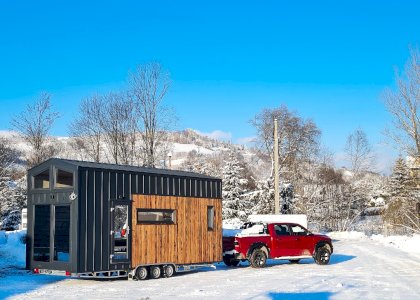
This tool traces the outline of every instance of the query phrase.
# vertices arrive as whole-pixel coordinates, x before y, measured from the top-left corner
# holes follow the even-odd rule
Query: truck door
[[[123,200],[116,200],[111,202],[110,216],[111,224],[111,248],[110,263],[125,263],[130,261],[131,257],[131,230],[130,226],[131,222],[131,201]]]
[[[291,233],[289,226],[286,224],[277,224],[273,226],[274,231],[272,234],[273,246],[271,250],[271,257],[276,258],[274,257],[292,256],[296,256],[296,239]]]
[[[308,235],[308,231],[303,227],[297,224],[291,224],[290,227],[292,235],[295,239],[296,241],[295,245],[296,255],[301,256],[311,255],[311,252],[310,248],[314,246],[312,244],[312,240]]]

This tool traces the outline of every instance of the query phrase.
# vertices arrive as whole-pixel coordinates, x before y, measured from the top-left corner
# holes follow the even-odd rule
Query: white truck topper
[[[257,223],[261,222],[262,223],[280,223],[284,222],[287,223],[295,223],[307,228],[307,216],[302,214],[296,215],[291,215],[283,214],[281,215],[249,215],[248,217],[248,221],[250,222]]]

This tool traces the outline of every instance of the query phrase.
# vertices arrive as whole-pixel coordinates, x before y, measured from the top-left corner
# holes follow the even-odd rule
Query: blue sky
[[[123,87],[129,70],[146,61],[158,61],[171,73],[172,84],[166,102],[175,108],[180,119],[179,128],[193,128],[206,133],[222,130],[222,135],[236,142],[254,136],[255,132],[248,121],[263,108],[285,104],[305,118],[312,118],[323,132],[323,144],[334,152],[341,152],[348,134],[357,128],[365,130],[385,164],[396,152],[380,144],[384,139],[381,133],[389,118],[379,98],[384,88],[393,85],[395,67],[402,69],[409,54],[408,45],[420,45],[420,1],[146,1],[51,1],[1,1],[0,6],[0,129],[7,130],[12,116],[20,111],[43,91],[52,93],[54,106],[62,115],[52,133],[56,135],[67,135],[67,125],[76,114],[79,101],[84,97]]]

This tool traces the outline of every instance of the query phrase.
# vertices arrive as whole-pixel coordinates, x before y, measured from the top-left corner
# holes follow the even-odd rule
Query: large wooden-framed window
[[[214,221],[215,217],[214,210],[214,206],[207,206],[207,226],[209,231],[213,231],[214,229]]]
[[[176,224],[176,210],[170,209],[143,209],[139,208],[138,210],[137,208],[137,224]]]

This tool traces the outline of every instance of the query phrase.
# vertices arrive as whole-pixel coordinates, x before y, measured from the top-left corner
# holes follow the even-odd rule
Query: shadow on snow
[[[0,269],[0,299],[4,299],[13,296],[30,292],[38,289],[43,286],[61,281],[69,278],[62,276],[56,276],[46,275],[32,274],[32,272],[23,269],[19,269],[14,267],[4,268]]]
[[[286,293],[278,292],[280,293],[275,292],[271,292],[267,294],[267,295],[269,299],[278,300],[298,300],[309,299],[314,300],[312,299],[321,300],[326,300],[330,299],[330,297],[334,295],[334,293],[328,292],[298,292],[294,293],[290,292],[291,293],[284,292]]]

